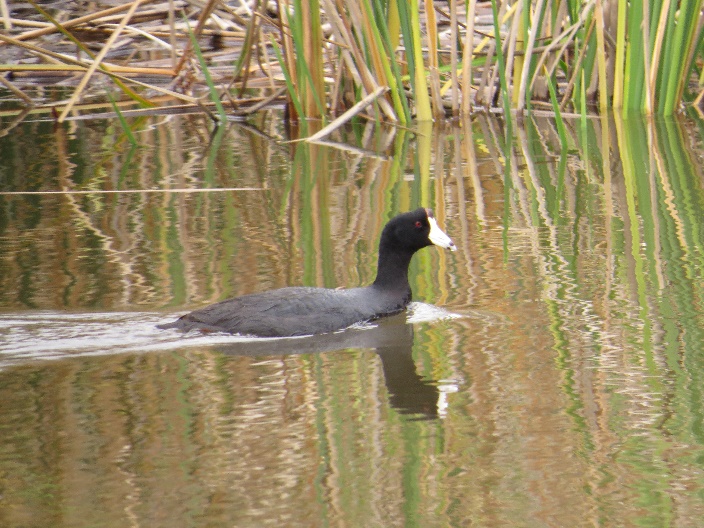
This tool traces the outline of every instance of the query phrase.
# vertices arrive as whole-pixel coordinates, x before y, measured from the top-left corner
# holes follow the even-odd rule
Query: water
[[[528,119],[507,144],[501,122],[483,118],[461,128],[423,129],[418,136],[360,125],[333,138],[338,145],[280,144],[270,139],[286,137],[277,115],[264,114],[210,136],[208,121],[196,116],[173,116],[133,121],[141,146],[130,150],[116,121],[73,122],[64,128],[38,122],[24,124],[0,140],[0,527],[160,526],[700,526],[704,517],[703,330],[702,284],[704,191],[701,122],[693,120],[655,122],[592,120],[568,123],[568,150],[561,150],[554,122]],[[357,286],[374,280],[378,234],[389,216],[421,205],[430,206],[459,249],[452,253],[429,247],[415,256],[410,275],[415,301],[408,313],[325,336],[277,340],[179,334],[154,328],[186,311],[226,297],[289,285]]]

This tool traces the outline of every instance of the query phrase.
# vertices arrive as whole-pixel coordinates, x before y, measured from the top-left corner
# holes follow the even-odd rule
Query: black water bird
[[[454,251],[456,247],[452,241],[439,227],[430,209],[420,208],[414,211],[398,215],[389,221],[383,230],[380,238],[377,277],[370,286],[348,289],[333,289],[309,287],[290,287],[237,297],[204,307],[183,316],[174,322],[157,326],[162,329],[175,328],[183,331],[198,330],[209,332],[219,332],[262,337],[288,337],[321,334],[343,329],[357,323],[367,322],[403,311],[411,300],[411,290],[408,280],[408,270],[411,259],[415,252],[427,246],[434,245]]]

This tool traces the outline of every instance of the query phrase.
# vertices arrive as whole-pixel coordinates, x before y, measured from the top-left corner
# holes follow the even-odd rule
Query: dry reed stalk
[[[146,39],[151,41],[155,43],[161,47],[170,51],[173,51],[174,49],[172,45],[162,40],[158,37],[156,32],[148,32],[141,29],[135,27],[131,27],[127,26],[122,28],[122,33],[129,33],[144,37]],[[119,24],[103,24],[103,27],[110,29],[115,29],[119,27]]]
[[[249,66],[252,60],[252,47],[255,47],[257,54],[257,63],[261,66],[260,60],[261,56],[259,45],[254,42],[263,43],[261,27],[262,20],[268,20],[265,16],[266,5],[261,0],[257,0],[252,16],[252,20],[247,27],[247,31],[245,35],[245,39],[240,53],[246,53],[245,59],[238,59],[238,64],[240,68],[246,65],[247,76],[240,89],[240,96],[243,94],[246,82],[249,78]],[[270,71],[271,67],[266,51],[266,45],[261,48],[265,50],[264,56]]]
[[[135,0],[121,22],[108,39],[85,73],[75,90],[71,98],[64,108],[58,119],[59,124],[63,122],[73,106],[81,96],[84,89],[87,85],[95,71],[100,67],[102,59],[106,56],[114,42],[129,22],[132,16],[140,5],[146,0]]]
[[[694,99],[693,106],[697,112],[700,118],[704,119],[704,113],[702,110],[701,105],[702,107],[702,102],[704,99],[704,89],[701,89],[696,98]]]
[[[457,70],[458,66],[458,53],[457,46],[459,42],[459,36],[457,14],[457,0],[450,0],[450,38],[451,42],[450,55],[450,70],[451,78],[450,80],[452,88],[451,93],[451,105],[452,117],[459,117],[459,90]]]
[[[226,90],[227,93],[244,70],[244,76],[239,91],[240,98],[246,89],[250,71],[250,67],[252,56],[252,50],[255,41],[259,39],[260,17],[253,16],[249,25],[248,25],[244,40],[241,47],[241,52],[236,64],[232,79]],[[257,13],[261,7],[261,0],[257,0],[254,9],[254,13]]]
[[[305,92],[305,98],[303,103],[307,117],[325,118],[325,88],[321,45],[322,41],[322,34],[319,4],[317,0],[313,2],[309,1],[301,2],[302,10],[300,19],[307,37],[303,41],[303,60],[308,68],[309,77],[307,81],[310,87]]]
[[[331,116],[337,115],[338,111],[338,104],[342,102],[341,97],[341,90],[344,72],[344,68],[339,65],[335,69],[333,66],[333,74],[334,76],[329,96],[329,111]],[[326,50],[328,57],[326,62],[331,65],[335,63],[335,55],[337,48],[330,47]]]
[[[446,116],[441,91],[442,91],[440,82],[439,71],[437,67],[428,67],[428,78],[432,104],[433,115],[436,120],[442,120]]]
[[[540,70],[552,53],[559,47],[559,50],[552,57],[552,65],[547,67],[548,71],[546,75],[551,77],[567,47],[572,44],[577,33],[584,23],[587,15],[595,6],[596,0],[590,0],[584,6],[579,18],[575,23],[567,27],[556,37],[552,41],[549,45],[545,46],[543,52],[538,60],[536,64],[536,71]],[[532,89],[537,77],[534,77],[531,82],[530,89]],[[567,14],[565,14],[564,23],[568,20]]]
[[[512,89],[511,100],[515,108],[516,106],[517,98],[520,81],[520,75],[523,70],[524,57],[523,54],[516,55],[517,52],[522,52],[524,43],[522,41],[524,37],[521,16],[523,12],[524,6],[522,2],[517,2],[517,7],[512,16],[511,26],[504,40],[504,47],[506,47],[505,74],[506,79],[512,79]]]
[[[44,28],[50,27],[54,27],[52,24],[41,22],[36,21],[19,19],[10,17],[10,21],[14,26],[21,27]]]
[[[280,38],[284,60],[284,66],[286,66],[293,85],[297,86],[300,81],[297,75],[297,71],[295,67],[296,61],[294,53],[294,45],[293,38],[290,32],[290,17],[289,0],[277,0],[280,24],[279,28],[280,34]],[[300,116],[295,115],[296,111],[294,104],[289,104],[290,119],[295,122]],[[289,93],[289,103],[293,102]]]
[[[380,48],[374,40],[373,37],[374,30],[371,26],[373,19],[373,15],[368,9],[370,6],[368,2],[360,2],[359,5],[355,2],[350,2],[347,6],[354,27],[363,28],[360,32],[360,37],[364,37],[368,54],[371,58],[374,74],[378,84],[382,86],[388,86],[390,81],[383,63],[387,58],[382,56]]]
[[[606,52],[604,32],[604,17],[602,0],[597,0],[595,7],[596,33],[597,41],[597,61],[599,80],[599,108],[601,113],[606,113],[608,109],[608,92],[606,62]]]
[[[168,15],[169,37],[169,43],[171,47],[170,53],[172,69],[175,71],[178,61],[176,51],[177,41],[176,43],[175,24],[175,4],[174,0],[168,0]]]
[[[487,52],[486,62],[483,69],[481,82],[478,89],[478,94],[485,98],[484,105],[487,110],[491,107],[495,95],[499,93],[501,87],[497,85],[499,75],[498,68],[499,63],[498,59],[492,66],[492,62],[494,53],[504,53],[503,46],[492,37],[486,36],[483,42],[490,42],[490,46]],[[504,25],[518,8],[519,2],[506,9],[506,2],[502,2],[498,14],[498,18]]]
[[[588,50],[588,46],[583,46],[577,60],[572,69],[572,73],[566,86],[563,91],[563,97],[560,105],[560,109],[564,109],[569,100],[573,88],[578,76],[583,72],[581,66]],[[596,18],[592,18],[592,22],[589,27],[585,41],[588,41],[594,28]]]
[[[654,42],[653,53],[653,58],[648,76],[648,83],[652,92],[654,92],[657,79],[657,74],[663,41],[667,24],[667,17],[670,7],[671,0],[664,0],[662,5]]]
[[[260,32],[259,37],[259,43],[257,47],[257,57],[260,70],[269,81],[269,88],[272,90],[276,90],[276,84],[272,73],[273,69],[267,51],[268,46],[266,42],[264,34]],[[261,61],[263,57],[265,64],[264,66]]]
[[[652,56],[650,52],[650,26],[649,22],[643,23],[643,30],[642,34],[644,54],[644,67],[646,80],[645,85],[645,91],[644,106],[643,110],[646,115],[651,115],[654,107],[655,107],[654,94],[655,93],[654,86],[649,81],[649,73],[651,69]],[[650,21],[650,16],[648,2],[643,2],[643,21]]]
[[[0,131],[0,137],[6,136],[15,128],[24,121],[24,120],[31,112],[31,107],[27,106],[18,113],[7,126]]]
[[[32,72],[85,72],[89,64],[85,64],[81,63],[80,65],[58,64],[0,64],[0,72],[11,72],[15,73]],[[129,66],[109,65],[103,64],[105,73],[146,75],[163,76],[173,76],[173,69],[165,68]]]
[[[612,107],[616,109],[622,109],[624,97],[624,69],[626,58],[625,48],[626,32],[626,22],[627,2],[618,2],[616,49],[614,71]]]
[[[134,15],[132,19],[134,24],[158,20],[161,20],[168,15],[168,3],[163,3],[146,9],[142,9]],[[90,25],[86,24],[85,29],[99,29],[99,25],[105,23],[115,23],[120,21],[123,15],[118,13],[116,14],[108,15],[93,21]],[[184,9],[187,5],[185,1],[181,0],[178,2],[178,6]],[[129,6],[129,2],[124,5]]]
[[[252,11],[245,1],[239,2],[241,6],[244,6],[247,13],[250,17],[250,21],[248,21],[238,14],[236,10],[231,7],[225,2],[221,0],[218,0],[218,4],[216,8],[230,15],[234,21],[230,21],[226,22],[220,19],[218,15],[214,15],[214,20],[221,20],[220,24],[224,23],[228,25],[236,27],[242,30],[251,22],[251,17],[256,15],[256,10]]]
[[[354,59],[347,64],[349,71],[354,78],[356,72],[362,86],[367,94],[373,93],[380,87],[367,65],[362,51],[357,44],[353,34],[351,22],[345,15],[346,11],[343,8],[342,3],[338,1],[337,8],[332,2],[332,0],[322,0],[327,13],[335,13],[340,16],[331,16],[333,31],[337,30],[337,34],[344,45]],[[379,108],[391,122],[396,122],[397,118],[391,104],[383,97],[378,99]],[[343,58],[345,58],[345,49],[343,46]]]
[[[9,32],[12,28],[12,21],[10,16],[10,12],[7,5],[6,0],[0,0],[0,15],[2,18],[4,27]]]
[[[345,77],[346,72],[352,77],[353,83],[357,86],[364,86],[360,73],[355,66],[355,61],[350,50],[350,46],[346,43],[344,34],[346,31],[344,24],[334,9],[330,9],[331,2],[328,0],[322,0],[328,15],[328,19],[331,23],[333,45],[328,50],[333,58],[335,53],[339,53],[342,59],[342,62],[330,60],[330,64],[336,64],[335,73],[335,80],[331,91],[330,102],[330,109],[331,115],[336,115],[338,110],[338,105],[345,102],[343,100],[344,93],[341,92],[340,88]]]
[[[476,6],[476,0],[469,0],[467,16],[467,27],[463,52],[462,81],[462,98],[461,115],[467,120],[471,114],[472,67],[472,63],[474,56],[474,33]]]
[[[375,100],[389,89],[385,87],[378,87],[375,91],[364,98],[357,103],[335,120],[311,136],[298,141],[315,142],[330,134],[344,124],[363,111],[367,107],[373,103]]]
[[[51,102],[37,104],[19,109],[0,110],[0,117],[14,117],[21,113],[26,113],[32,115],[37,115],[54,114],[57,107],[60,108],[64,103],[64,101],[49,101]],[[183,109],[192,108],[197,108],[195,104],[190,103],[183,105],[177,105],[165,106],[160,108],[140,109],[143,115],[163,114],[183,112]],[[109,101],[103,101],[96,103],[79,103],[74,106],[75,110],[88,111],[112,109],[112,103]],[[72,120],[87,119],[98,117],[114,116],[114,112],[105,112],[91,115],[70,117],[66,121]],[[169,95],[156,96],[151,100],[156,103],[165,105],[169,102],[173,102],[175,98]],[[133,100],[117,101],[116,106],[122,108],[139,104]],[[122,112],[124,116],[133,115],[135,111],[128,110]]]
[[[0,76],[0,83],[4,85],[8,89],[17,97],[23,100],[29,105],[33,105],[33,100],[3,76]]]
[[[527,62],[527,66],[524,66],[520,80],[520,83],[517,102],[516,100],[517,108],[523,109],[526,105],[526,92],[530,70],[530,65],[535,44],[538,32],[538,28],[533,24],[525,51],[525,59]],[[543,10],[545,6],[545,0],[539,0],[533,20],[534,22],[539,21],[542,19]],[[534,78],[538,77],[536,73]]]
[[[425,0],[426,37],[428,44],[428,49],[427,53],[428,61],[429,86],[434,118],[439,120],[445,117],[445,113],[442,99],[438,65],[438,35],[436,14],[433,0]]]
[[[262,100],[251,106],[243,110],[237,110],[236,115],[248,115],[256,112],[266,107],[284,95],[287,89],[286,85],[281,87],[268,97],[262,98]]]
[[[331,25],[334,37],[336,41],[335,45],[339,48],[341,56],[345,65],[355,84],[360,85],[369,93],[374,90],[368,90],[371,86],[369,82],[370,73],[366,67],[366,63],[362,62],[362,68],[358,69],[355,63],[358,58],[353,54],[358,50],[349,30],[350,25],[348,20],[343,20],[344,12],[338,12],[335,8],[331,0],[322,0]],[[338,65],[338,69],[342,70],[342,67]]]
[[[199,39],[205,23],[214,9],[218,0],[208,0],[207,4],[202,8],[196,26],[193,30],[193,35],[195,40]],[[175,75],[178,75],[185,63],[190,57],[191,47],[190,38],[175,68]]]
[[[74,64],[88,68],[90,64],[86,63],[63,54],[58,53],[24,42],[18,41],[16,38],[4,35],[0,32],[0,43],[8,43],[24,49],[36,55],[38,55],[46,59],[55,61],[56,64],[60,64],[66,62]]]
[[[89,22],[95,22],[107,16],[127,10],[128,10],[132,4],[128,3],[77,18],[62,23],[62,27],[66,29]],[[15,40],[20,41],[34,39],[41,36],[59,31],[55,25],[51,24],[49,26],[36,30],[23,33],[14,37]],[[150,2],[155,0],[146,0]]]
[[[374,85],[373,91],[379,86],[386,86],[389,82],[384,67],[382,63],[384,59],[379,52],[378,48],[369,43],[367,37],[371,36],[373,30],[370,26],[370,13],[363,14],[359,5],[355,2],[351,2],[347,4],[347,12],[349,15],[348,23],[350,28],[362,28],[362,30],[357,31],[358,39],[348,40],[348,43],[357,48],[359,39],[367,52],[371,56],[370,75],[374,80]],[[360,60],[367,64],[367,61],[363,59],[362,49],[359,54]],[[361,64],[358,60],[356,64]]]
[[[166,24],[161,26],[151,27],[149,30],[149,34],[156,37],[169,37],[173,31],[173,35],[176,39],[189,39],[188,30],[185,24],[175,24],[173,30]],[[224,38],[241,39],[245,37],[246,32],[242,31],[225,30],[217,29],[203,28],[201,32],[201,36],[209,36],[223,39]],[[106,23],[102,23],[104,24],[99,28],[94,29],[93,31],[100,31],[102,28],[110,26]]]

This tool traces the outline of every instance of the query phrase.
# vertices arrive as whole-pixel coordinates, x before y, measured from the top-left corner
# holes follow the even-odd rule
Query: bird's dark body
[[[451,249],[455,248],[454,243],[438,228],[430,209],[421,209],[396,216],[387,224],[382,232],[379,248],[377,279],[370,286],[348,289],[333,289],[306,287],[290,287],[233,298],[194,311],[171,323],[158,326],[163,329],[174,328],[185,331],[196,330],[266,337],[288,337],[327,333],[342,329],[357,323],[366,322],[397,313],[405,309],[411,299],[411,290],[408,280],[408,268],[413,254],[419,249],[434,244]]]
[[[390,294],[373,286],[341,290],[307,287],[290,287],[228,299],[189,313],[172,323],[160,326],[160,328],[175,328],[186,331],[194,329],[205,331],[216,331],[263,337],[289,337],[331,332],[362,322],[366,322],[401,312],[411,300],[411,291]],[[321,321],[321,313],[326,315]]]

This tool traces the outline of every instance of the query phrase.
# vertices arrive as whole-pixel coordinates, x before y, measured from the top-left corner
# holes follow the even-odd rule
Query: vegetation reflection
[[[549,119],[527,119],[507,137],[501,121],[483,117],[443,129],[419,129],[416,134],[355,124],[328,144],[287,143],[280,122],[265,114],[208,138],[197,118],[175,117],[170,125],[147,121],[134,150],[110,124],[77,123],[68,131],[30,124],[0,142],[4,162],[0,192],[0,307],[9,316],[41,310],[180,312],[224,297],[289,285],[355,286],[373,281],[379,232],[389,216],[419,205],[430,205],[460,249],[455,255],[429,250],[416,255],[410,275],[416,299],[448,309],[463,317],[430,322],[392,321],[392,342],[330,345],[324,355],[305,350],[243,352],[232,347],[182,347],[173,352],[65,358],[52,364],[36,362],[0,371],[1,421],[7,436],[0,455],[5,524],[85,525],[108,520],[226,522],[253,525],[294,516],[307,525],[477,525],[610,524],[694,525],[703,514],[704,436],[702,401],[704,306],[702,302],[704,181],[698,157],[702,150],[700,123],[681,120],[563,120],[564,131]],[[8,339],[21,330],[8,324],[0,329]],[[402,388],[413,383],[413,402]]]

